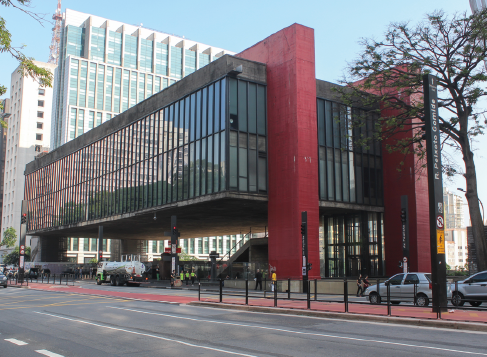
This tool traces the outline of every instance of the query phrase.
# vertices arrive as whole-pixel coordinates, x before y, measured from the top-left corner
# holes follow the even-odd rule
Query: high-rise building
[[[469,0],[472,12],[480,11],[486,8],[487,8],[486,0]]]
[[[452,192],[445,187],[443,190],[444,211],[445,219],[445,240],[446,244],[445,248],[446,260],[451,269],[464,269],[467,262],[468,255],[467,232],[464,222],[463,207],[464,207],[463,198],[459,195]]]
[[[66,9],[62,21],[58,67],[55,76],[55,95],[53,103],[54,109],[52,118],[51,151],[56,148],[108,120],[165,88],[182,78],[225,54],[234,53],[173,35],[96,16]]]
[[[0,125],[0,217],[3,209],[3,185],[4,181],[5,161],[6,144],[7,132],[6,128]],[[1,100],[0,101],[0,119],[7,123],[8,119],[11,115],[9,112],[10,110],[10,98],[6,98]],[[0,233],[1,231],[1,221],[0,223]]]
[[[462,197],[448,190],[448,188],[443,188],[443,195],[445,215],[445,229],[465,228],[463,213],[463,207],[464,205]]]
[[[21,205],[24,194],[24,170],[27,163],[33,161],[39,153],[49,151],[51,108],[53,89],[48,87],[41,87],[37,81],[29,77],[20,75],[18,67],[11,75],[10,102],[9,109],[5,108],[6,112],[10,114],[8,121],[8,128],[4,129],[6,136],[2,136],[5,141],[5,147],[4,156],[5,164],[3,178],[3,194],[1,232],[10,227],[14,228],[19,236]],[[53,73],[57,65],[34,61],[35,65],[47,69]],[[0,250],[0,255],[4,255],[8,250],[4,248]]]

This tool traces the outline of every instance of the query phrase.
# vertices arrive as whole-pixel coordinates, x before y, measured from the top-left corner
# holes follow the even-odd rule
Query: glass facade
[[[323,99],[317,99],[318,125],[319,159],[319,190],[320,200],[346,202],[377,206],[382,206],[383,202],[382,187],[382,165],[380,143],[373,140],[367,147],[355,145],[353,138],[373,138],[373,117],[358,109],[350,109],[343,105]],[[349,129],[350,120],[354,120],[354,116],[366,122],[359,128],[355,128],[352,133]]]
[[[123,128],[61,159],[26,176],[25,195],[29,210],[28,231],[43,229],[126,213],[226,190],[253,191],[266,191],[267,185],[266,149],[265,86],[231,78],[223,78]],[[236,162],[226,160],[229,143],[229,134],[238,140]],[[239,179],[237,186],[229,183],[228,167],[234,173],[234,166]],[[76,129],[76,109],[72,108],[73,122]],[[235,121],[241,122],[240,127],[234,125]],[[204,252],[209,245],[205,242]]]
[[[322,225],[324,228],[324,242],[325,262],[321,267],[321,275],[327,277],[337,277],[365,275],[374,276],[381,276],[385,275],[385,258],[383,220],[383,214],[372,212],[362,212],[353,214],[328,216],[322,217]]]
[[[319,158],[319,194],[320,200],[375,206],[383,206],[382,185],[382,164],[380,144],[373,140],[374,118],[363,110],[347,107],[338,103],[318,98],[317,103]],[[383,276],[385,272],[385,263],[383,225],[383,213],[356,211],[356,213],[344,215],[328,215],[322,217],[320,229],[320,246],[324,253],[320,255],[322,276],[332,277],[357,276],[361,274],[372,276]],[[367,147],[355,143],[355,139],[371,138],[370,143]],[[361,120],[365,124],[350,131],[350,123],[351,121]]]

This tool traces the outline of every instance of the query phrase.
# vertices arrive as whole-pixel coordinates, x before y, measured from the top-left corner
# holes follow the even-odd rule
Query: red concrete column
[[[411,154],[406,156],[400,153],[388,153],[385,147],[392,140],[410,138],[414,134],[410,131],[396,134],[391,140],[384,141],[382,149],[383,154],[384,200],[384,224],[386,271],[387,276],[402,272],[398,264],[402,259],[402,228],[400,215],[401,207],[401,195],[408,195],[409,217],[409,271],[414,272],[431,272],[431,256],[430,251],[428,185],[426,168],[419,169],[421,165],[417,156]],[[396,169],[401,161],[404,161],[403,169],[399,173]]]
[[[319,245],[318,150],[317,133],[316,90],[314,39],[314,30],[298,24],[293,24],[240,53],[236,56],[267,64],[267,118],[269,198],[268,207],[269,242],[269,265],[276,268],[278,279],[290,278],[301,279],[302,256],[300,227],[302,211],[308,211],[308,234],[309,260],[313,265],[313,269],[309,273],[309,278],[320,278]]]

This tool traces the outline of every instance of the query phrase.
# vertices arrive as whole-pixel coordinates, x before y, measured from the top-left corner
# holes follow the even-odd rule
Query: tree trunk
[[[478,271],[482,271],[487,270],[487,241],[484,232],[484,226],[481,214],[477,190],[477,180],[475,166],[472,152],[468,144],[463,147],[463,158],[466,170],[465,175],[467,189],[466,192],[466,196],[469,208],[469,211],[472,228],[472,232],[477,256],[477,267]]]

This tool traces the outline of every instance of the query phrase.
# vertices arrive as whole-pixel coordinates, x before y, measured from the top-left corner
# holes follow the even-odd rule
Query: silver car
[[[7,278],[4,274],[0,273],[0,285],[4,287],[5,288],[7,288]]]
[[[455,289],[455,284],[452,284],[452,288],[453,292],[451,301],[453,305],[458,306],[463,306],[467,300],[471,306],[477,307],[481,305],[483,301],[487,301],[487,271],[483,271],[473,275],[467,279],[458,282]]]
[[[378,291],[376,284],[367,288],[364,294],[371,304],[379,304],[383,301],[387,301],[387,283],[390,284],[390,300],[392,304],[399,304],[402,302],[414,302],[416,296],[416,305],[421,306],[428,306],[430,301],[432,298],[432,290],[431,273],[412,272],[407,274],[401,273],[393,276],[385,282],[381,284]],[[449,284],[447,284],[447,294],[449,297],[451,293]]]

